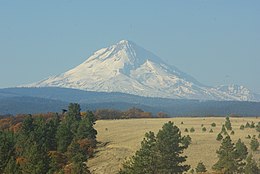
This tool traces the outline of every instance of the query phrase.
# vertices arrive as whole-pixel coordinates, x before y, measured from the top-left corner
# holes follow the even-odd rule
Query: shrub
[[[251,139],[251,137],[252,136],[248,135],[244,138],[249,139]]]
[[[252,121],[250,125],[250,128],[255,128],[255,123]]]
[[[235,133],[232,129],[231,134],[232,135],[236,134]]]
[[[244,130],[245,126],[243,125],[241,125],[240,128],[240,130]]]
[[[247,122],[245,126],[245,128],[250,128],[250,124]]]
[[[256,131],[260,132],[260,122],[258,122],[258,124],[256,126]]]
[[[216,123],[212,123],[211,125],[212,127],[216,127]]]
[[[207,129],[204,127],[202,129],[203,132],[206,132]]]
[[[213,130],[211,128],[209,132],[212,133],[213,133]]]
[[[189,129],[185,128],[184,132],[188,132],[188,130]]]
[[[190,132],[195,132],[195,129],[192,127],[190,130]]]
[[[205,165],[204,166],[203,162],[199,162],[197,165],[196,170],[197,173],[203,173],[207,171]]]

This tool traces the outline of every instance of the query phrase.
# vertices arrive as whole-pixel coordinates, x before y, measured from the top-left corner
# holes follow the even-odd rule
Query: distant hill
[[[46,88],[12,88],[0,89],[0,115],[7,114],[29,113],[60,112],[62,109],[67,108],[68,103],[73,102],[80,103],[82,110],[90,109],[91,110],[108,108],[113,109],[124,110],[133,107],[137,107],[154,114],[161,111],[167,113],[171,116],[195,116],[218,115],[225,115],[230,114],[248,116],[253,116],[260,115],[260,102],[230,101],[204,101],[196,100],[174,99],[143,97],[134,95],[118,93],[92,92],[66,88],[44,87]]]

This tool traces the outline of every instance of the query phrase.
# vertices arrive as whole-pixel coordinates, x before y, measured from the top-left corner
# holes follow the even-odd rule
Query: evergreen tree
[[[260,122],[258,122],[258,124],[256,126],[256,131],[260,132]]]
[[[255,138],[255,134],[251,140],[250,144],[251,150],[256,151],[259,147],[259,143],[257,139]]]
[[[118,173],[122,174],[154,174],[158,173],[158,169],[159,167],[157,162],[158,162],[156,151],[156,138],[153,132],[149,132],[145,134],[145,137],[141,143],[141,147],[130,160],[126,161],[123,165],[123,169]]]
[[[221,171],[227,174],[232,174],[238,171],[238,166],[239,166],[237,161],[237,157],[235,149],[234,143],[232,143],[232,141],[228,135],[226,138],[224,138],[219,149],[218,151],[217,149],[218,158],[219,158],[216,164],[212,167],[214,170]]]
[[[123,164],[123,169],[120,170],[119,174],[176,174],[180,174],[188,170],[191,167],[187,165],[182,165],[182,163],[186,161],[186,156],[181,156],[183,152],[187,147],[183,145],[183,141],[184,137],[182,137],[179,128],[171,122],[167,122],[169,123],[164,124],[163,128],[159,131],[156,138],[152,132],[146,133],[145,138],[142,142],[141,147],[132,158]]]
[[[36,142],[32,140],[29,140],[27,143],[27,148],[24,149],[23,156],[21,156],[25,159],[25,163],[21,164],[21,167],[22,173],[39,174],[45,174],[48,172],[49,168],[49,158],[46,150],[45,147],[44,149],[45,145],[41,145]]]
[[[16,160],[13,155],[9,160],[5,168],[3,173],[6,174],[21,174],[21,171],[18,164],[17,165]]]
[[[220,141],[224,138],[223,137],[220,132],[217,136],[216,140],[219,141]]]
[[[190,132],[195,132],[195,129],[192,127],[190,130]]]
[[[231,122],[229,117],[226,117],[225,126],[227,130],[232,130]]]
[[[67,147],[70,145],[73,138],[73,134],[72,133],[66,125],[65,123],[61,123],[58,127],[56,135],[57,145],[57,149],[58,151],[63,153],[67,151]]]
[[[188,165],[182,165],[182,163],[186,161],[187,156],[181,156],[181,153],[182,155],[184,149],[189,148],[182,144],[183,138],[180,131],[178,127],[172,124],[174,123],[171,122],[167,122],[169,123],[164,124],[162,128],[158,133],[156,137],[157,138],[157,142],[156,144],[159,156],[158,158],[159,160],[159,172],[157,173],[165,174],[170,173],[174,173],[179,174],[177,173],[182,173],[189,170],[190,166]]]
[[[95,140],[96,138],[97,132],[94,128],[94,126],[93,128],[95,122],[91,122],[93,121],[88,117],[84,117],[86,118],[83,118],[80,122],[77,130],[76,137],[78,140],[81,139],[88,138],[86,139]]]
[[[13,133],[12,133],[8,131],[0,131],[0,173],[4,173],[3,172],[11,157],[15,155],[15,142]]]
[[[196,170],[197,173],[205,173],[207,171],[205,165],[204,166],[203,162],[199,162],[197,165]]]
[[[260,173],[260,171],[255,160],[254,161],[253,157],[251,153],[246,160],[245,173],[246,174],[256,174]]]
[[[250,124],[247,122],[245,126],[245,128],[250,128]]]
[[[241,174],[243,171],[244,167],[246,163],[244,161],[246,158],[248,154],[247,148],[245,144],[240,140],[242,139],[240,139],[236,142],[235,146],[235,150],[236,148],[235,152],[238,165],[238,170]]]
[[[221,133],[225,134],[223,135],[228,135],[228,134],[224,125],[222,125]]]
[[[66,115],[65,116],[64,124],[65,122],[67,127],[73,134],[76,134],[79,122],[81,119],[80,109],[80,105],[77,103],[70,103],[68,107],[68,111]]]
[[[192,140],[190,136],[188,135],[186,136],[184,136],[182,140],[182,144],[186,147],[188,147],[191,143]]]
[[[245,160],[248,154],[248,151],[246,145],[240,140],[242,139],[238,139],[238,140],[235,145],[236,149],[236,152],[239,158],[243,160]]]
[[[46,124],[46,135],[45,135],[47,138],[46,145],[48,150],[51,151],[55,151],[57,150],[57,146],[56,135],[59,124],[59,118],[58,114],[55,114],[51,120],[47,123]]]

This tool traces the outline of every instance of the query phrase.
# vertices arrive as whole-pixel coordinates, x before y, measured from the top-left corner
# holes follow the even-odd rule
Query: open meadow
[[[98,146],[97,151],[93,158],[88,161],[88,166],[93,174],[114,174],[118,172],[123,161],[134,154],[136,150],[140,149],[140,144],[146,132],[151,131],[155,132],[157,134],[158,130],[162,127],[164,123],[171,121],[179,127],[183,135],[190,135],[192,139],[192,143],[183,153],[188,156],[186,163],[192,166],[190,167],[194,169],[201,160],[205,165],[208,171],[212,171],[211,167],[217,160],[216,150],[220,147],[220,141],[216,140],[217,135],[221,130],[222,126],[225,122],[225,117],[200,117],[196,118],[184,117],[178,117],[176,118],[146,119],[109,120],[97,120],[95,127],[98,131],[97,140],[100,142]],[[240,137],[247,146],[250,154],[250,139],[246,138],[249,135],[258,137],[258,132],[253,128],[245,128],[244,130],[240,130],[240,126],[253,121],[256,125],[260,120],[260,118],[254,117],[244,117],[240,118],[230,118],[235,135],[230,135],[230,131],[228,131],[234,144]],[[260,157],[260,152],[258,151],[252,153],[257,161]],[[202,124],[207,129],[204,133],[202,130]],[[195,132],[190,132],[191,127],[195,128]],[[184,131],[186,127],[190,131],[185,133]],[[216,123],[216,127],[211,126],[212,123]],[[211,128],[214,132],[209,132]]]

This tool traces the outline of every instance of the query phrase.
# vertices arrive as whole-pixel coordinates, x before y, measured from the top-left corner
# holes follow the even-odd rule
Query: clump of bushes
[[[195,129],[192,127],[190,130],[190,132],[195,132]]]

